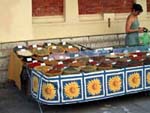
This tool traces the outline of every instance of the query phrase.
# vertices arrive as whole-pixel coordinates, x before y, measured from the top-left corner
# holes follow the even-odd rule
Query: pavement
[[[41,105],[43,113],[150,113],[150,96],[148,93],[150,92],[143,92],[141,93],[133,94],[117,97],[110,98],[108,99],[90,102],[77,104],[63,105],[52,106],[52,105],[47,106],[45,105]],[[4,85],[0,85],[0,113],[40,113],[40,110],[37,102],[30,96],[24,95],[26,94],[22,91],[19,91],[14,85],[10,84],[2,84]]]

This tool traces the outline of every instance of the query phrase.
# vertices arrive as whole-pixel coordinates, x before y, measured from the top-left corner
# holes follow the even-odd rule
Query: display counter
[[[150,68],[149,61],[146,61],[146,58],[149,57],[149,46],[142,46],[138,47],[118,48],[114,49],[110,48],[106,48],[94,50],[86,50],[82,52],[80,51],[81,54],[77,56],[72,54],[68,57],[70,58],[73,57],[77,59],[77,57],[85,56],[89,56],[90,60],[87,61],[91,63],[91,57],[99,60],[101,63],[94,65],[99,66],[108,61],[108,59],[108,58],[113,59],[112,68],[106,68],[106,70],[103,68],[97,68],[93,71],[89,68],[90,71],[84,71],[82,66],[81,71],[70,74],[65,74],[64,71],[67,67],[65,64],[63,72],[53,76],[49,74],[49,76],[41,70],[40,71],[32,67],[26,63],[13,51],[10,56],[9,75],[9,79],[15,81],[16,86],[21,90],[21,75],[24,66],[29,79],[30,83],[31,94],[34,99],[40,103],[48,105],[59,105],[77,103],[85,102],[104,99],[134,93],[145,91],[150,89]],[[126,62],[120,65],[117,65],[118,62],[122,61],[122,54],[129,54],[133,56],[127,57]],[[131,62],[133,57],[134,60],[138,60],[141,62]],[[119,60],[118,60],[114,54],[119,54]],[[47,67],[54,71],[54,66]],[[99,59],[103,56],[107,57],[107,59]],[[41,65],[45,66],[42,61]],[[50,59],[53,56],[49,55]],[[61,65],[60,60],[63,59],[59,59],[59,62]],[[141,57],[142,54],[145,57]],[[124,65],[124,67],[120,66]],[[66,64],[66,59],[65,62]]]

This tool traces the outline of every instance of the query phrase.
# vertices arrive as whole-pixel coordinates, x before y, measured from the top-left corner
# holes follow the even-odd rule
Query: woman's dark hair
[[[143,12],[143,9],[141,5],[139,4],[134,3],[132,9],[132,10],[136,11]]]

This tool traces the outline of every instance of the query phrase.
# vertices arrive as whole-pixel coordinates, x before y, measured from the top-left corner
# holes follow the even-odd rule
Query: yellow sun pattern
[[[53,84],[49,83],[44,83],[42,86],[42,96],[47,100],[51,100],[55,98],[56,94],[56,90]]]
[[[119,91],[120,90],[122,86],[122,82],[120,77],[119,76],[115,76],[110,78],[109,79],[108,84],[110,91],[115,92]]]
[[[37,93],[38,92],[38,88],[39,80],[36,76],[33,76],[32,81],[32,83],[33,91]]]
[[[101,90],[101,86],[102,88],[101,83],[99,79],[92,79],[94,80],[90,80],[87,85],[87,89],[89,94],[93,95],[97,95],[100,94]]]
[[[147,83],[150,84],[150,72],[148,72],[147,75]]]
[[[128,77],[128,82],[130,87],[132,88],[136,88],[140,86],[140,74],[136,72],[132,74]]]
[[[64,88],[64,92],[66,96],[67,97],[71,99],[78,97],[80,93],[80,88],[77,82],[69,82],[71,83],[67,83]]]

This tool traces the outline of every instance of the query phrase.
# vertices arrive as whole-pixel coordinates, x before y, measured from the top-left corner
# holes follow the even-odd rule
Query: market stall
[[[142,46],[123,48],[103,48],[92,50],[81,50],[74,45],[58,44],[57,45],[47,44],[46,46],[36,45],[31,46],[27,47],[18,47],[14,48],[10,58],[9,79],[14,80],[18,88],[21,89],[21,74],[24,66],[30,82],[31,96],[38,102],[42,104],[51,105],[59,105],[76,103],[85,102],[104,99],[128,94],[133,93],[149,90],[150,88],[150,46]]]

